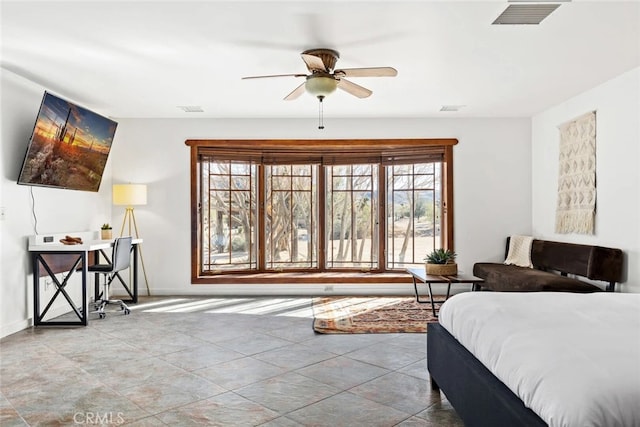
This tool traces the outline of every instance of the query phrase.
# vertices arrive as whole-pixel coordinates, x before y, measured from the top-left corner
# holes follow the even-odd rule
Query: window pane
[[[251,175],[254,165],[250,163],[230,162],[231,174],[234,176],[248,175]]]
[[[317,165],[278,165],[276,166],[265,166],[266,194],[265,243],[266,269],[317,268],[317,202],[316,183]]]
[[[327,268],[354,268],[368,270],[377,268],[378,256],[378,236],[376,203],[377,189],[377,166],[367,165],[350,165],[348,166],[330,166],[325,168],[328,180],[326,222],[325,227],[327,247]]]
[[[386,168],[388,186],[387,191],[387,210],[386,214],[387,244],[387,269],[397,269],[411,267],[423,264],[425,255],[434,249],[440,247],[441,218],[440,214],[441,198],[441,163],[431,163],[428,164],[404,165],[400,167],[394,166]]]
[[[434,174],[435,168],[436,163],[421,163],[423,164],[418,164],[414,165],[415,167],[415,174]]]
[[[257,209],[256,196],[256,165],[248,163],[217,162],[210,158],[204,157],[201,162],[201,174],[202,206],[200,213],[202,227],[201,238],[201,269],[204,273],[244,269],[257,269],[257,232],[255,221]]]

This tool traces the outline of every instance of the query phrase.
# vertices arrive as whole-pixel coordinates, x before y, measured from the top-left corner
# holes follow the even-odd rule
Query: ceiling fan
[[[391,67],[348,68],[344,69],[334,69],[340,52],[332,49],[318,48],[303,51],[301,56],[311,74],[286,74],[255,76],[243,77],[243,79],[251,79],[281,77],[305,77],[306,80],[285,97],[284,100],[294,100],[301,96],[305,91],[318,98],[321,102],[325,97],[333,92],[338,88],[359,98],[365,98],[371,95],[372,91],[348,80],[344,77],[393,77],[397,75],[397,70]]]

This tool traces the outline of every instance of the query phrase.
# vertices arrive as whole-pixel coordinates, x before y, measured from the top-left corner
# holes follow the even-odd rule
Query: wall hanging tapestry
[[[560,126],[559,169],[557,206],[555,232],[562,233],[594,234],[596,206],[596,114],[594,110]]]

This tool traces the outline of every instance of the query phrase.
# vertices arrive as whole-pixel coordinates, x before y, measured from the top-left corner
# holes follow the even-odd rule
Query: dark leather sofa
[[[622,280],[623,252],[619,249],[596,246],[566,243],[534,239],[532,244],[531,257],[533,268],[522,267],[500,263],[490,263],[482,262],[474,264],[473,274],[485,280],[479,288],[496,291],[553,291],[576,292],[595,292],[604,290],[614,292],[616,283]],[[579,279],[584,278],[591,280],[606,282],[603,287]],[[507,250],[508,252],[509,239],[507,239]]]

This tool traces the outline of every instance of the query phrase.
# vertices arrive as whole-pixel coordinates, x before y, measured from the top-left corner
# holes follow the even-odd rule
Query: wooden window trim
[[[309,162],[325,164],[336,164],[374,158],[382,164],[397,164],[408,161],[416,162],[423,158],[433,160],[435,155],[441,155],[446,179],[444,184],[442,206],[446,220],[442,231],[443,247],[454,250],[453,210],[453,147],[458,143],[458,139],[448,138],[444,139],[376,139],[302,140],[280,139],[247,140],[225,139],[189,139],[184,142],[190,147],[191,213],[191,279],[193,284],[240,283],[283,283],[288,281],[304,283],[407,283],[411,280],[402,274],[390,272],[349,273],[343,274],[338,272],[310,274],[306,273],[267,273],[223,274],[215,276],[199,276],[199,261],[200,257],[198,239],[200,224],[198,217],[198,209],[200,202],[198,157],[210,150],[222,159],[227,155],[236,159],[244,157],[256,161],[277,162],[278,158],[286,154],[290,163],[293,156],[296,162]],[[325,216],[320,209],[319,220]],[[324,262],[324,257],[320,256],[318,260]],[[379,213],[383,212],[383,206],[380,206]],[[262,212],[257,220],[262,221]],[[384,198],[378,202],[382,205]]]

